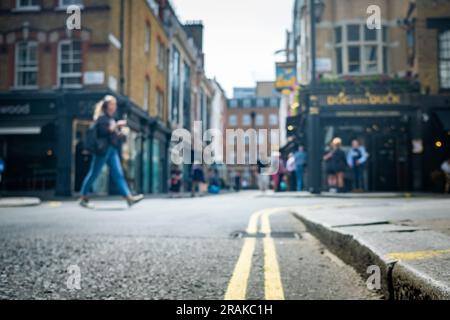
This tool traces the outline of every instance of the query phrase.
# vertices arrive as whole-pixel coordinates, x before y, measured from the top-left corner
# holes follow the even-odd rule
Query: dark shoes
[[[140,194],[142,195],[131,196],[127,198],[127,202],[129,207],[131,207],[137,204],[143,200],[144,200],[144,195]]]
[[[79,201],[79,205],[84,208],[87,209],[95,209],[94,205],[93,204],[88,201],[90,200],[82,199]]]

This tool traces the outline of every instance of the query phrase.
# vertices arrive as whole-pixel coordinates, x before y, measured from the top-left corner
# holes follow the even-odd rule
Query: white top
[[[450,163],[449,165],[448,161],[446,161],[442,164],[441,169],[442,171],[448,174],[450,174]]]

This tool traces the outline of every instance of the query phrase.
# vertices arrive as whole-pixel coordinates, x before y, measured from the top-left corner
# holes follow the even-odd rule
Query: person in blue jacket
[[[365,166],[369,157],[369,155],[366,150],[366,148],[356,139],[352,141],[352,146],[351,150],[347,153],[347,162],[349,166],[353,171],[353,187],[355,191],[363,191],[365,186],[364,179],[364,174]]]

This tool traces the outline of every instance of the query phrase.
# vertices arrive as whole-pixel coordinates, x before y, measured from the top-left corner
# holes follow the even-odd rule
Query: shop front
[[[57,99],[49,94],[36,99],[31,100],[10,96],[0,100],[0,157],[5,163],[5,169],[0,187],[2,194],[6,191],[18,192],[26,190],[35,191],[45,191],[54,189],[56,185],[56,161],[57,144],[56,133],[58,128],[57,119]]]
[[[71,196],[79,193],[83,179],[89,170],[91,157],[84,146],[87,132],[91,124],[95,104],[111,92],[103,91],[96,92],[88,91],[55,91],[51,93],[29,92],[0,94],[0,157],[5,163],[5,170],[0,188],[2,194],[16,195],[21,194]],[[153,121],[148,115],[126,98],[118,97],[118,117],[128,120],[130,129],[121,150],[122,161],[128,182],[133,192],[162,192],[166,190],[164,182],[167,174],[166,166],[167,160],[167,136],[160,127],[154,128]],[[98,194],[117,194],[117,190],[110,178],[109,170],[106,166],[92,190]],[[159,160],[149,161],[155,157]]]
[[[414,191],[423,190],[423,158],[424,148],[423,143],[422,113],[417,91],[413,88],[405,88],[397,92],[388,87],[382,87],[372,91],[366,88],[361,92],[344,93],[344,90],[337,91],[322,89],[315,92],[310,92],[307,98],[308,105],[305,109],[306,124],[304,128],[309,156],[307,179],[311,191],[316,192],[327,191],[326,166],[322,158],[329,148],[330,142],[337,137],[341,138],[343,143],[342,148],[345,153],[351,151],[352,140],[358,140],[366,149],[369,155],[364,171],[364,190],[381,192],[394,191]],[[345,191],[353,191],[353,175],[350,167],[345,173]]]

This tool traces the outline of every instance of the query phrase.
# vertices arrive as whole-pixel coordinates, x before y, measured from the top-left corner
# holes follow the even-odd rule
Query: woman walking
[[[94,116],[95,123],[92,128],[92,136],[88,142],[91,146],[91,150],[93,154],[90,170],[84,180],[81,190],[81,198],[79,204],[83,207],[93,209],[94,207],[89,200],[88,195],[91,191],[93,185],[105,164],[109,166],[113,180],[117,185],[121,195],[125,198],[130,207],[143,200],[144,195],[133,196],[130,191],[125,179],[119,156],[119,149],[121,141],[124,137],[122,130],[127,124],[126,120],[117,121],[113,118],[117,108],[117,101],[115,97],[111,96],[107,96],[96,105]]]

